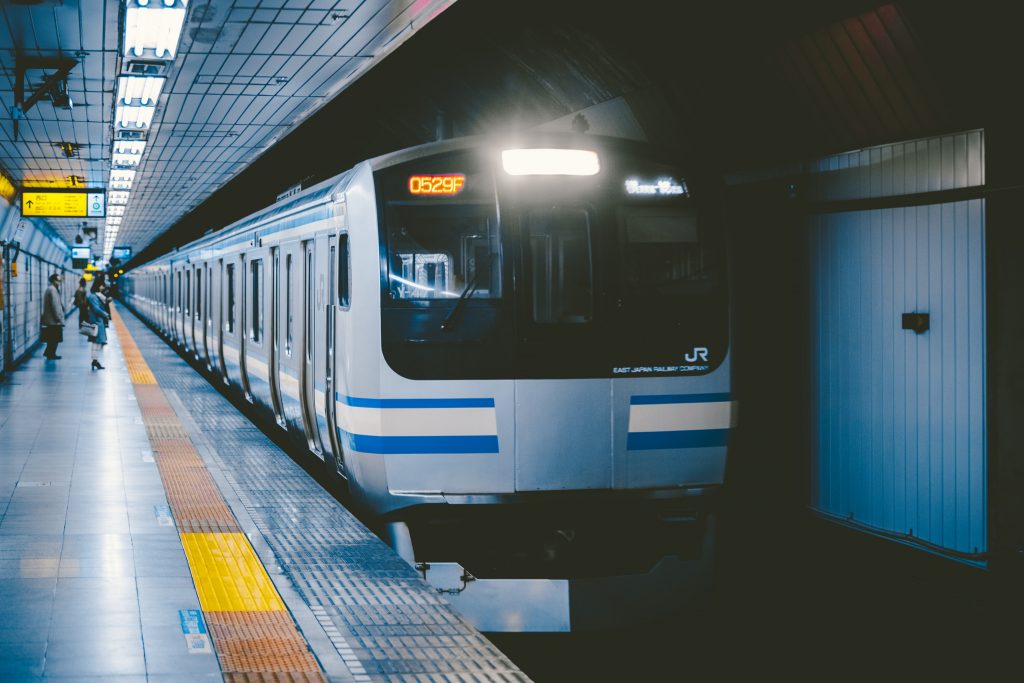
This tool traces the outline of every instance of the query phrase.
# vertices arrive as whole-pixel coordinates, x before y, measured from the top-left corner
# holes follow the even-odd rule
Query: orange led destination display
[[[408,186],[410,193],[416,195],[455,195],[460,193],[465,184],[465,174],[443,174],[441,175],[414,175],[409,177]]]

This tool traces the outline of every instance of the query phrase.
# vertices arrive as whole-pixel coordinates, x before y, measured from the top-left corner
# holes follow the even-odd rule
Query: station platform
[[[187,681],[209,680],[396,681],[527,681],[527,677],[396,555],[130,312],[116,312],[99,370],[91,370],[87,339],[69,332],[59,348],[60,360],[44,360],[39,352],[0,384],[0,680]]]

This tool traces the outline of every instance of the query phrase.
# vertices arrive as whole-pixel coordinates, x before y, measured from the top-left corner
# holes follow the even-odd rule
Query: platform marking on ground
[[[180,615],[188,652],[204,652],[212,637],[212,643],[226,680],[285,680],[324,681],[323,673],[247,538],[242,532],[174,410],[168,403],[119,314],[114,310],[112,317],[152,447],[155,458],[179,534],[203,610],[183,610]],[[161,520],[161,512],[155,509],[156,519]]]

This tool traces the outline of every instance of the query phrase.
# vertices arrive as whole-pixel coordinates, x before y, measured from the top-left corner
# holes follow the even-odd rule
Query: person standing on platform
[[[79,286],[76,290],[74,296],[74,305],[79,311],[79,325],[89,320],[88,311],[89,305],[87,299],[88,295],[87,282],[86,278],[81,278],[79,282]]]
[[[103,346],[107,345],[107,337],[106,328],[110,318],[106,308],[106,301],[103,295],[102,281],[95,280],[87,299],[89,306],[89,320],[97,325],[97,331],[95,335],[88,338],[92,342],[91,353],[91,369],[96,370],[106,369],[99,363],[99,356]]]
[[[65,307],[59,289],[62,279],[60,273],[52,273],[49,278],[49,285],[45,293],[41,318],[41,339],[47,344],[44,353],[44,357],[50,360],[56,360],[62,358],[56,354],[57,346],[63,339],[63,330],[65,318]]]

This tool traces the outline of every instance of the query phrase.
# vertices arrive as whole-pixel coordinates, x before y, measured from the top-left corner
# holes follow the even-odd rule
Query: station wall
[[[34,350],[39,340],[43,296],[51,273],[60,272],[64,274],[62,290],[69,311],[78,279],[71,270],[70,249],[44,221],[33,219],[23,219],[17,208],[0,199],[0,241],[3,245],[0,270],[0,308],[0,376],[4,375]],[[19,235],[18,227],[21,221],[26,221]],[[65,336],[77,332],[66,328]],[[18,246],[11,244],[19,236]]]

